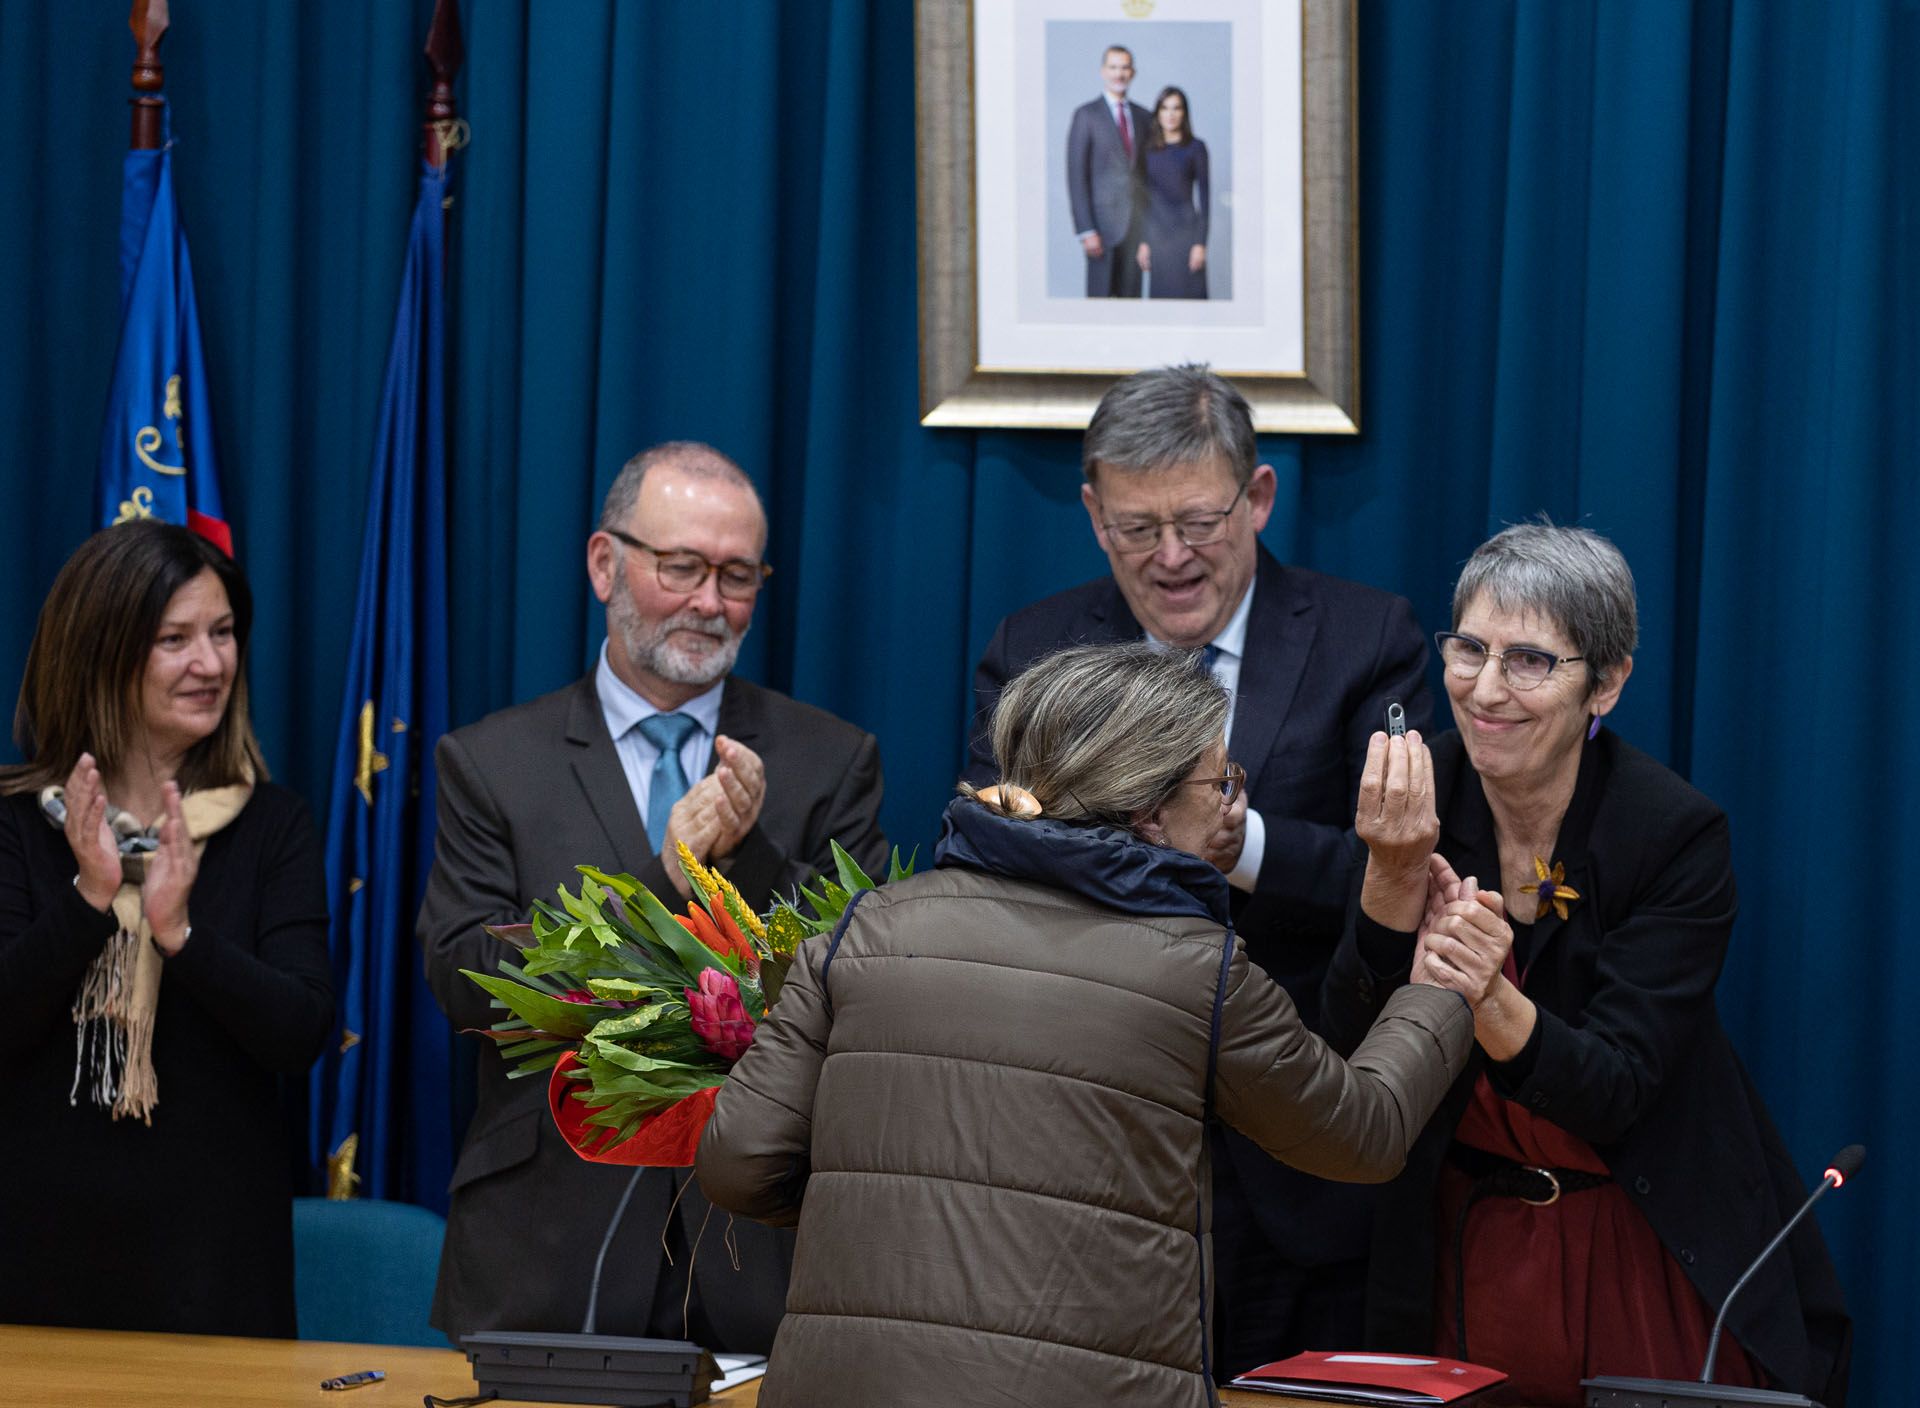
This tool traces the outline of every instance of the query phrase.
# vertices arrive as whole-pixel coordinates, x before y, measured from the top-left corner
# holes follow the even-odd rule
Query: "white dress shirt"
[[[653,769],[661,753],[637,726],[643,719],[665,712],[677,712],[693,718],[698,726],[689,732],[680,749],[681,766],[691,786],[707,773],[716,732],[725,678],[674,711],[659,710],[625,683],[612,670],[604,641],[595,675],[596,691],[607,728],[612,738],[640,817],[647,818]],[[662,838],[650,837],[652,844],[659,845]]]
[[[1210,643],[1218,652],[1212,667],[1213,676],[1229,693],[1229,709],[1225,730],[1230,741],[1237,704],[1237,688],[1243,661],[1254,584],[1250,583],[1233,615]],[[1264,853],[1265,833],[1264,819],[1249,806],[1246,816],[1246,831],[1240,857],[1226,878],[1232,887],[1250,893],[1255,887]],[[1166,645],[1149,633],[1148,638],[1157,644]]]

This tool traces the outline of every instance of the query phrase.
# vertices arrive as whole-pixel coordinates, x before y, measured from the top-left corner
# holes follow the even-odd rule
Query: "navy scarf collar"
[[[1066,822],[1045,817],[1029,820],[1011,819],[977,802],[960,797],[948,805],[934,855],[936,867],[957,866],[1060,888],[1112,909],[1138,914],[1210,918],[1223,926],[1230,925],[1230,892],[1223,874],[1199,856],[1148,842],[1118,828]]]

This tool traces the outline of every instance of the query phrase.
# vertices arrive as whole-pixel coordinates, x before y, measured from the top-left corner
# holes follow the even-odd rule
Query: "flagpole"
[[[170,25],[169,0],[132,0],[129,24],[138,48],[132,70],[131,85],[140,95],[129,100],[132,111],[130,145],[133,150],[158,150],[162,144],[162,124],[164,69],[159,54],[159,46]]]
[[[465,57],[457,5],[453,0],[437,0],[423,52],[434,75],[423,124],[425,158],[434,168],[444,167],[450,151],[462,143],[453,136],[457,120],[453,89],[454,79]],[[165,0],[149,0],[164,6]]]

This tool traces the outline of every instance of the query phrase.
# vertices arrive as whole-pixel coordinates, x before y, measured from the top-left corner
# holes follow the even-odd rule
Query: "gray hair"
[[[721,480],[747,489],[759,504],[758,491],[752,480],[736,462],[710,445],[695,441],[669,441],[648,449],[629,460],[615,478],[605,498],[597,527],[601,531],[625,527],[631,517],[647,473],[656,466],[668,465],[694,477]]]
[[[1250,407],[1235,387],[1201,363],[1144,370],[1116,382],[1099,401],[1083,441],[1083,473],[1088,483],[1097,485],[1097,471],[1102,464],[1124,471],[1147,472],[1219,458],[1228,465],[1239,488],[1250,483],[1258,454]]]
[[[1481,545],[1468,560],[1453,591],[1452,619],[1456,629],[1466,609],[1483,593],[1501,610],[1537,613],[1565,631],[1576,653],[1585,657],[1595,689],[1606,682],[1611,672],[1633,653],[1638,639],[1635,583],[1624,557],[1610,540],[1587,528],[1555,525],[1544,519],[1510,526]]]
[[[1070,821],[1089,821],[1131,829],[1137,816],[1157,810],[1223,735],[1228,709],[1227,691],[1199,664],[1199,653],[1136,643],[1071,647],[1045,657],[1014,679],[1001,694],[993,717],[992,742],[1002,781],[1031,791],[1047,815]]]

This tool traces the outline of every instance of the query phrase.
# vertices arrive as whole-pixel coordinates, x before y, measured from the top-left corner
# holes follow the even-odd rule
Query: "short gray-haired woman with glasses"
[[[1432,742],[1375,736],[1361,785],[1355,828],[1368,853],[1360,899],[1322,994],[1330,1038],[1353,1042],[1411,967],[1437,956],[1489,990],[1474,1016],[1478,1050],[1381,1207],[1369,1309],[1369,1346],[1467,1356],[1508,1371],[1511,1402],[1580,1405],[1579,1379],[1598,1373],[1690,1380],[1701,1372],[1713,1315],[1747,1265],[1804,1197],[1802,1182],[1718,1021],[1713,994],[1736,914],[1727,822],[1718,808],[1676,775],[1602,726],[1630,677],[1638,624],[1633,579],[1616,546],[1590,530],[1529,523],[1506,529],[1474,552],[1455,587],[1452,630],[1436,635],[1457,730]],[[1817,1225],[1808,1219],[1735,1302],[1714,1370],[1717,1382],[1784,1385],[1834,1406],[1844,1400],[1851,1328]]]
[[[1345,1062],[1305,1029],[1285,991],[1252,966],[1230,927],[1225,879],[1198,853],[1244,779],[1225,756],[1226,693],[1192,654],[1132,644],[1065,649],[1019,675],[999,698],[991,729],[1001,782],[950,804],[934,870],[863,895],[836,933],[804,943],[773,1011],[723,1089],[699,1151],[698,1177],[715,1205],[799,1230],[789,1299],[760,1401],[766,1408],[830,1402],[852,1408],[1016,1402],[1213,1405],[1207,1331],[1212,1281],[1207,1120],[1217,1115],[1281,1159],[1328,1179],[1387,1180],[1468,1054],[1472,1003],[1485,993],[1445,960],[1425,961]]]

